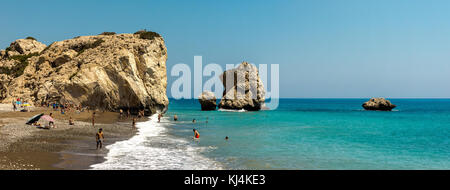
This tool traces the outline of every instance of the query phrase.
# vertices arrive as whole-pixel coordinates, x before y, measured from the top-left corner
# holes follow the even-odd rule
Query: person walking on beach
[[[161,120],[162,115],[160,112],[158,115],[158,123],[160,123],[160,118]]]
[[[95,124],[95,113],[96,115],[95,110],[92,114],[92,125],[94,128]]]
[[[101,149],[103,144],[104,138],[104,137],[103,133],[102,128],[100,128],[96,135],[97,149],[101,148],[99,149]]]
[[[200,136],[199,132],[195,129],[193,129],[194,135],[194,139],[199,139],[200,137]]]
[[[130,109],[128,109],[127,112],[127,120],[129,118],[131,114],[130,113]]]

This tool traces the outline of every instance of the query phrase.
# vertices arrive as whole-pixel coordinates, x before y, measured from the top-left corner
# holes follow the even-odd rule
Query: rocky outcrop
[[[389,111],[390,111],[396,107],[397,106],[393,104],[392,105],[390,101],[385,99],[386,98],[373,98],[366,102],[362,105],[364,109],[369,110]]]
[[[166,95],[167,78],[166,71],[167,50],[163,38],[159,36],[145,39],[137,34],[119,34],[115,35],[83,36],[72,39],[56,42],[47,47],[41,46],[39,42],[32,40],[18,40],[9,46],[7,55],[0,60],[0,102],[9,102],[18,97],[37,104],[57,101],[62,103],[67,102],[90,107],[115,111],[119,109],[129,109],[133,112],[144,108],[146,114],[154,113],[158,111],[165,111],[168,105],[168,99]],[[10,56],[9,52],[17,52],[19,56]]]
[[[214,93],[208,91],[204,91],[199,97],[199,101],[201,105],[201,110],[203,111],[207,111],[216,110],[217,105],[216,101],[216,97],[215,97]]]
[[[244,109],[250,111],[256,111],[260,110],[263,106],[265,101],[265,92],[264,87],[259,75],[257,67],[253,65],[246,62],[242,62],[237,68],[225,71],[220,77],[225,88],[222,99],[219,104],[219,108],[226,109],[230,109],[239,110]]]
[[[10,48],[8,52],[9,57],[10,56],[15,55],[20,55],[18,54],[25,55],[35,53],[39,53],[44,50],[47,46],[44,44],[39,42],[34,39],[18,39],[10,44]]]

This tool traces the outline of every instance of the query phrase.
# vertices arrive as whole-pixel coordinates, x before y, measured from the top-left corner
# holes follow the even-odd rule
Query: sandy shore
[[[117,113],[96,111],[96,125],[93,128],[91,120],[92,112],[87,111],[79,113],[72,111],[62,114],[58,111],[54,111],[50,108],[33,108],[31,112],[12,112],[12,105],[4,104],[0,104],[0,169],[6,170],[27,169],[31,170],[38,169],[52,170],[57,169],[89,169],[90,165],[104,161],[104,157],[108,151],[107,149],[96,150],[95,135],[99,128],[103,128],[105,136],[104,146],[108,145],[120,140],[125,140],[131,137],[136,133],[136,129],[131,126],[131,119],[119,120],[119,114]],[[41,129],[24,124],[29,118],[40,113],[48,114],[53,112],[56,127],[49,130]],[[75,126],[68,125],[68,118],[72,116],[75,121]]]

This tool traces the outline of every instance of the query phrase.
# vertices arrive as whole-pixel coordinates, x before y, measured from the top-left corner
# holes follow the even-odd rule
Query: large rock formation
[[[393,104],[392,105],[390,101],[385,99],[386,98],[373,98],[366,102],[362,105],[364,109],[369,110],[389,111],[390,111],[396,107],[397,106]]]
[[[5,51],[1,51],[0,64],[0,102],[10,102],[18,97],[37,104],[57,101],[62,103],[67,102],[90,107],[115,111],[121,108],[126,109],[130,108],[132,112],[141,109],[145,109],[146,114],[154,113],[159,110],[165,111],[168,104],[166,93],[167,80],[166,71],[167,50],[163,38],[158,35],[145,38],[138,34],[120,34],[114,35],[83,36],[53,43],[47,47],[39,45],[40,43],[32,39],[17,40]]]
[[[216,97],[215,97],[214,93],[208,91],[204,91],[199,97],[199,101],[201,105],[201,110],[203,111],[207,111],[216,110],[217,105],[216,101]]]
[[[219,108],[226,109],[230,109],[239,110],[244,109],[250,111],[256,111],[260,110],[263,106],[265,101],[265,92],[264,87],[259,75],[257,67],[253,65],[246,62],[242,62],[237,68],[225,71],[220,77],[225,88],[222,99],[219,104]]]

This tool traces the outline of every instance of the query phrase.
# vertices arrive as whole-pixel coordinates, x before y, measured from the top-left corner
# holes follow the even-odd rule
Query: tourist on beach
[[[158,123],[160,123],[160,118],[161,120],[162,115],[160,112],[158,115]]]
[[[101,127],[96,135],[97,149],[101,148],[99,149],[101,149],[103,144],[104,138],[103,132]]]
[[[127,112],[127,120],[129,118],[131,114],[130,113],[130,109],[128,109]]]
[[[70,117],[69,121],[69,125],[74,125],[74,121],[72,117]]]
[[[174,115],[174,121],[177,121],[178,119],[177,115]]]
[[[35,122],[31,125],[37,127],[39,127],[37,128],[42,127],[40,123],[38,123],[38,121]]]
[[[195,129],[193,129],[194,135],[194,139],[199,139],[200,137],[200,136],[199,132]]]
[[[120,120],[124,119],[123,118],[123,110],[121,109],[119,110],[120,116]]]
[[[133,129],[135,127],[136,123],[136,119],[137,118],[133,117],[132,122]]]
[[[92,114],[92,125],[94,128],[95,124],[95,116],[96,112],[94,111]]]
[[[138,119],[141,119],[142,115],[142,111],[140,110],[138,110]]]
[[[17,108],[15,101],[12,101],[13,109],[14,112],[15,110],[16,112]]]

